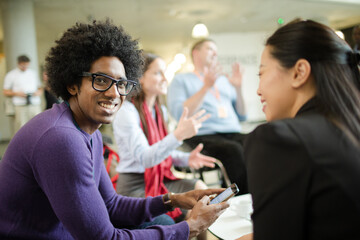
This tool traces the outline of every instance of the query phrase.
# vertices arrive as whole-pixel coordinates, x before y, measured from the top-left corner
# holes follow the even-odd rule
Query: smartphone
[[[229,187],[210,201],[210,204],[214,204],[219,203],[226,201],[232,197],[237,193],[239,192],[239,190],[236,184],[237,183],[234,183],[229,186],[231,187]]]

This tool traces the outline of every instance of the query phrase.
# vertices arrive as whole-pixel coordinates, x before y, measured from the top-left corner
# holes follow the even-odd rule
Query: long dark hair
[[[278,60],[283,67],[290,68],[294,66],[299,59],[305,59],[311,64],[311,73],[315,80],[316,90],[316,101],[318,109],[327,117],[337,125],[359,143],[360,137],[360,80],[358,64],[360,59],[358,54],[354,53],[350,46],[343,40],[330,28],[322,24],[309,20],[303,20],[297,19],[280,28],[266,41],[266,45],[271,47],[270,53],[274,58]]]
[[[142,123],[144,133],[148,138],[148,127],[145,120],[145,116],[143,110],[143,103],[145,100],[145,92],[140,87],[138,94],[134,96],[131,100],[139,113],[141,123]],[[144,62],[143,74],[143,76],[148,69],[151,63],[160,57],[154,54],[150,53],[145,53],[143,54],[145,63]],[[158,106],[161,114],[162,122],[164,122],[164,118],[163,113],[161,107],[160,100],[159,96],[157,96],[155,102]]]

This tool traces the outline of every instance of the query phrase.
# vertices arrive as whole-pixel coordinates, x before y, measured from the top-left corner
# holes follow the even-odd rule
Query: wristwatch
[[[168,211],[172,211],[174,210],[174,206],[172,204],[171,195],[173,195],[173,193],[171,192],[169,192],[163,195],[163,202],[166,210]]]

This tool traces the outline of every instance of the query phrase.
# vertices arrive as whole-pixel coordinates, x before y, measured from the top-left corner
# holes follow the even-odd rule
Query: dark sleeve
[[[254,227],[254,240],[289,240],[304,239],[304,224],[306,195],[311,175],[311,170],[309,158],[305,149],[295,132],[290,129],[287,124],[282,121],[278,122],[262,125],[249,135],[245,142],[245,157],[248,174],[249,189],[253,199],[254,212],[252,216]]]

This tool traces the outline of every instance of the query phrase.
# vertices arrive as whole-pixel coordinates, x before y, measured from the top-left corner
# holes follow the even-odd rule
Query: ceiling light
[[[204,38],[210,35],[209,34],[209,33],[207,28],[205,24],[201,23],[198,23],[193,27],[192,32],[192,37],[195,38]]]
[[[344,37],[344,33],[341,31],[335,31],[335,32],[340,38],[344,40],[345,38]]]
[[[174,58],[174,61],[178,63],[182,64],[186,62],[186,56],[182,53],[177,53]]]

